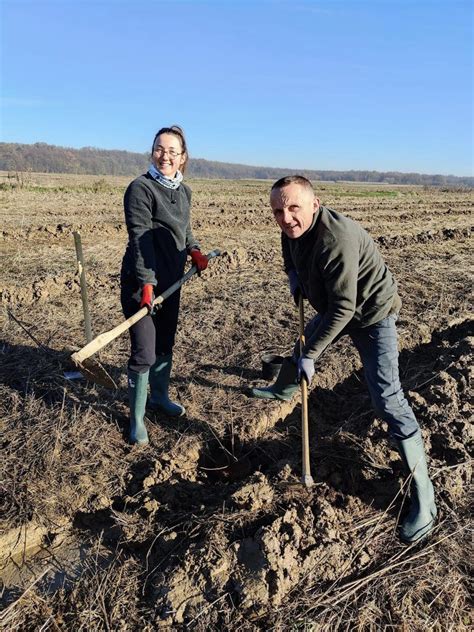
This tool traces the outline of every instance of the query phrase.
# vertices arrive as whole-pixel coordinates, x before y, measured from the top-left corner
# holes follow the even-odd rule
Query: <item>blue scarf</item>
[[[177,189],[180,185],[183,179],[183,174],[178,170],[173,179],[164,176],[152,163],[149,168],[148,172],[154,179],[165,187],[171,189]]]

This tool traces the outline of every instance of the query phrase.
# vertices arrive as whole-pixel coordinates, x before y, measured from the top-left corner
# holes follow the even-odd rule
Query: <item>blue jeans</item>
[[[390,434],[397,440],[402,440],[411,436],[419,430],[419,426],[414,414],[404,395],[399,378],[397,333],[396,326],[396,315],[390,315],[381,321],[368,327],[347,332],[359,353],[363,365],[365,378],[376,415],[387,422]],[[316,316],[307,325],[305,329],[306,341],[319,325],[320,316]]]

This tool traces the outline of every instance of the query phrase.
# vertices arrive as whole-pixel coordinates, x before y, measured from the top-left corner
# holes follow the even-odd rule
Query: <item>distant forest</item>
[[[49,145],[45,143],[26,144],[0,143],[0,171],[109,175],[136,176],[145,171],[149,163],[149,155],[118,150],[106,150],[89,147],[78,149]],[[474,186],[474,177],[461,177],[450,175],[432,175],[413,173],[368,171],[364,170],[356,171],[311,170],[259,167],[190,158],[187,175],[191,177],[200,178],[245,179],[266,179],[275,180],[291,173],[298,173],[312,180],[331,181],[372,182],[377,183],[400,184]]]

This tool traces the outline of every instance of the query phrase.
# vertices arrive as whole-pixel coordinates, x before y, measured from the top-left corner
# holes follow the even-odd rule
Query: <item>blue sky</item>
[[[1,0],[2,107],[1,140],[24,143],[42,142],[71,147],[89,146],[147,152],[155,132],[161,125],[182,124],[187,134],[191,156],[239,163],[292,168],[393,170],[473,176],[473,3],[469,0],[337,0],[329,1],[229,0],[197,1],[121,0]]]

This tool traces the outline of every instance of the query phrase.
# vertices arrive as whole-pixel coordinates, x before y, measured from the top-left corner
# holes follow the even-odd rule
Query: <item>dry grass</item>
[[[119,385],[117,393],[64,378],[70,352],[83,344],[81,306],[71,231],[80,229],[85,253],[94,333],[106,330],[121,321],[118,273],[126,239],[121,206],[126,179],[30,174],[23,186],[2,187],[2,248],[0,406],[4,458],[1,465],[2,542],[6,545],[5,577],[2,624],[8,630],[152,630],[159,628],[205,630],[466,630],[473,626],[469,608],[469,501],[471,438],[468,381],[472,356],[469,294],[470,218],[473,203],[469,191],[320,184],[321,200],[364,224],[378,241],[398,280],[404,304],[400,325],[402,379],[424,431],[442,517],[426,546],[402,547],[396,538],[396,522],[402,508],[401,468],[380,421],[373,419],[355,351],[343,340],[322,361],[310,399],[312,469],[317,485],[309,494],[300,487],[300,404],[269,404],[246,397],[246,389],[260,379],[260,358],[263,351],[288,352],[297,331],[297,313],[288,297],[279,251],[279,238],[267,205],[269,182],[193,181],[194,229],[206,251],[218,246],[224,253],[200,279],[193,279],[183,290],[172,392],[186,404],[187,416],[175,422],[158,417],[148,423],[152,444],[143,450],[126,444],[127,416],[124,369],[129,342],[125,335],[101,352],[101,360]],[[74,537],[82,551],[60,584],[65,537]],[[34,534],[41,542],[41,556],[29,549]]]

